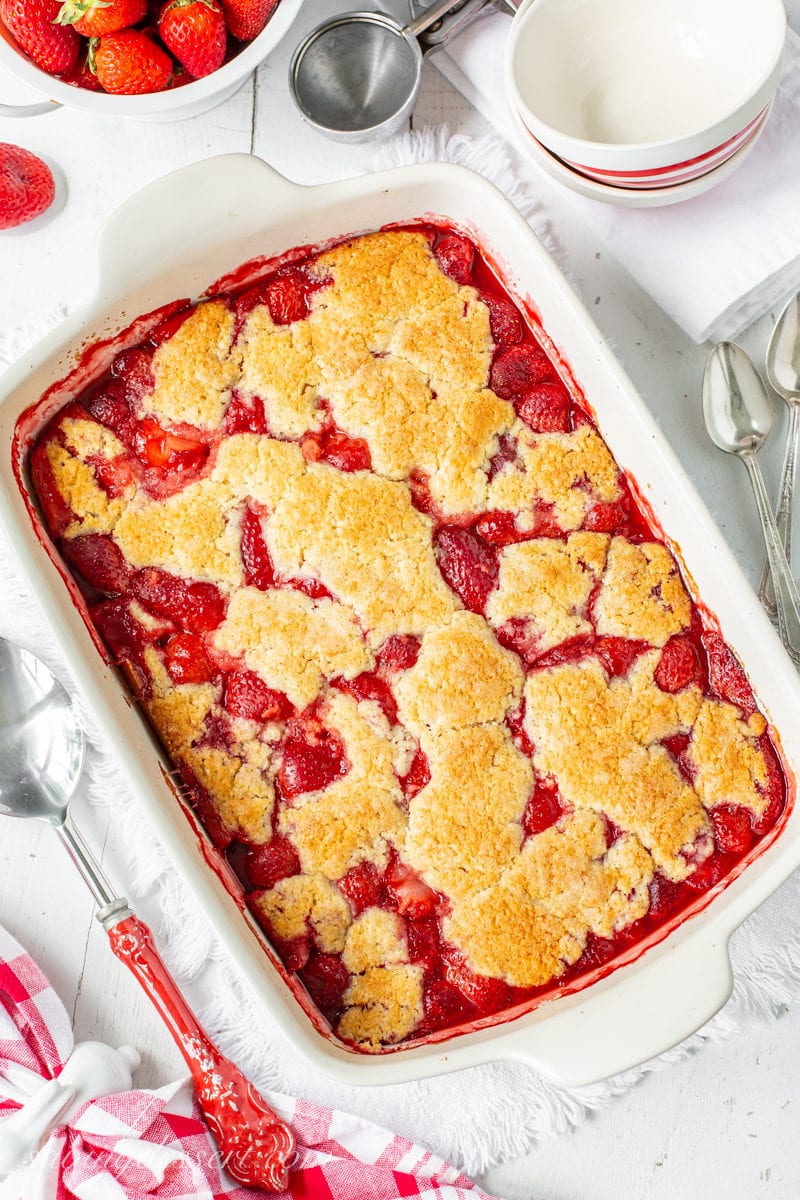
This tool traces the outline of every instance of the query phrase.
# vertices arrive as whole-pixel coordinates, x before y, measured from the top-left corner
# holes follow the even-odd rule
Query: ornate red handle
[[[169,1029],[191,1072],[199,1104],[218,1146],[224,1168],[241,1184],[280,1192],[287,1187],[290,1162],[294,1155],[296,1144],[292,1130],[269,1106],[233,1063],[224,1057],[210,1041],[182,996],[156,949],[149,928],[135,916],[128,916],[107,930],[112,951],[131,971],[145,990]]]

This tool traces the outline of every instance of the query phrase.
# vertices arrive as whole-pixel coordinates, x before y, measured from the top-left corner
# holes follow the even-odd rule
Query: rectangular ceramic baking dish
[[[632,1066],[672,1046],[704,1023],[726,1000],[733,984],[726,943],[735,929],[800,863],[800,816],[795,808],[792,774],[800,768],[800,679],[710,515],[599,332],[527,224],[497,190],[476,174],[448,164],[420,165],[324,186],[293,185],[255,157],[232,155],[197,163],[153,184],[123,206],[104,226],[97,243],[94,281],[89,300],[15,366],[0,383],[0,511],[25,571],[98,724],[118,751],[121,766],[150,821],[260,1005],[265,1019],[329,1074],[348,1083],[385,1085],[504,1058],[523,1059],[563,1084],[582,1085]],[[37,534],[25,502],[24,447],[70,392],[57,384],[81,361],[85,384],[106,369],[115,351],[112,338],[137,317],[179,297],[195,296],[247,260],[427,216],[459,226],[478,242],[511,291],[541,322],[561,361],[596,413],[600,428],[621,467],[630,471],[654,519],[663,527],[698,594],[747,668],[760,705],[777,730],[789,778],[788,812],[754,851],[754,860],[731,883],[700,895],[695,912],[656,945],[632,947],[628,962],[583,990],[559,996],[506,1023],[378,1056],[363,1055],[341,1044],[300,1006],[253,924],[208,864],[197,832],[176,799],[166,774],[170,767],[112,668],[101,659],[60,571]],[[50,388],[49,402],[35,420],[18,418]],[[15,429],[26,436],[14,449]]]

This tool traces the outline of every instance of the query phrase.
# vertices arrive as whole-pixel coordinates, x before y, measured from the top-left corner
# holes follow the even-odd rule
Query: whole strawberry
[[[0,229],[9,229],[33,220],[46,210],[53,201],[55,189],[52,173],[45,163],[26,149],[10,144],[0,143]]]
[[[64,0],[56,19],[59,24],[67,26],[71,25],[84,37],[99,37],[105,34],[112,33],[136,24],[143,18],[147,10],[147,0]]]
[[[161,12],[158,24],[158,30],[163,42],[190,75],[195,78],[206,76],[219,68],[225,60],[227,35],[223,12],[218,0],[169,0]]]
[[[69,72],[75,64],[78,57],[80,40],[74,29],[55,24],[60,6],[60,0],[0,0],[0,17],[21,48],[37,65],[50,74],[58,75]]]
[[[228,29],[233,37],[242,41],[249,41],[256,37],[263,29],[272,13],[277,6],[278,0],[221,0]]]
[[[144,94],[164,90],[169,84],[172,74],[172,62],[168,54],[143,32],[128,28],[90,41],[90,65],[105,91],[114,94]]]

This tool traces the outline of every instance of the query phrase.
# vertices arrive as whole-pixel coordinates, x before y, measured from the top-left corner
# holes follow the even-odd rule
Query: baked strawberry
[[[369,448],[365,440],[358,438],[352,438],[335,430],[322,433],[313,432],[305,435],[301,443],[301,451],[308,462],[325,461],[345,472],[371,469],[371,460]]]
[[[657,917],[664,917],[674,910],[680,905],[682,897],[681,885],[668,879],[663,875],[655,873],[649,888],[650,896],[650,913]]]
[[[227,35],[225,22],[221,8],[217,0],[170,0],[161,11],[158,23],[158,30],[163,42],[193,78],[201,78],[217,70],[225,60]]]
[[[138,23],[144,17],[147,10],[147,0],[64,0],[56,19],[59,24],[67,26],[72,25],[83,37],[100,37],[106,34],[113,33]]]
[[[269,428],[265,412],[263,400],[259,397],[254,397],[247,399],[238,394],[234,394],[229,403],[224,416],[223,431],[226,436],[240,433],[269,434]]]
[[[381,670],[391,674],[409,669],[416,663],[420,650],[420,640],[412,635],[393,635],[386,640],[381,648],[377,657],[378,665]]]
[[[512,302],[504,298],[487,295],[482,297],[489,310],[491,334],[498,348],[506,348],[521,341],[523,330],[521,315]]]
[[[584,528],[589,531],[613,533],[617,532],[625,522],[626,517],[624,511],[619,505],[600,502],[596,502],[589,510],[584,521]]]
[[[366,700],[375,702],[381,709],[390,724],[395,724],[397,720],[397,705],[392,691],[383,679],[372,673],[364,673],[351,680],[338,680],[338,687],[358,701]]]
[[[489,595],[496,585],[499,569],[496,551],[469,530],[453,527],[439,530],[436,540],[436,551],[439,568],[445,580],[462,601],[467,608],[476,613],[483,613]]]
[[[52,203],[55,191],[53,176],[48,166],[39,158],[24,148],[6,143],[0,143],[0,229],[9,229],[31,221],[43,213]]]
[[[64,541],[62,551],[63,555],[81,574],[86,581],[98,590],[112,594],[122,593],[126,589],[129,578],[129,570],[125,559],[119,547],[109,535],[92,533]]]
[[[749,717],[756,709],[753,693],[743,668],[720,634],[709,630],[703,633],[702,640],[708,657],[709,687],[716,695],[739,707],[745,717]]]
[[[275,585],[275,573],[264,534],[261,515],[253,508],[249,506],[245,509],[241,522],[241,540],[240,549],[244,570],[244,584],[265,591]]]
[[[301,794],[322,789],[346,774],[350,768],[342,739],[338,735],[317,722],[304,720],[291,730],[283,747],[282,761],[277,778],[284,798],[292,799]]]
[[[80,38],[74,29],[56,24],[61,0],[0,0],[0,18],[21,48],[39,67],[50,74],[57,75],[68,73],[76,64],[80,47]]]
[[[555,379],[555,371],[545,352],[537,345],[528,343],[512,346],[496,355],[490,371],[490,387],[497,395],[507,399],[516,399],[543,381]]]
[[[152,367],[152,355],[140,347],[134,347],[120,352],[112,362],[111,371],[112,375],[122,380],[125,385],[127,399],[134,402],[151,393],[155,385]]]
[[[436,921],[431,919],[416,920],[406,919],[406,933],[409,961],[422,965],[427,975],[432,972],[438,967],[440,944],[439,931]]]
[[[748,810],[742,807],[722,805],[713,809],[710,814],[714,830],[714,837],[717,847],[721,853],[734,854],[742,854],[750,847],[753,837],[753,831]]]
[[[367,861],[363,861],[348,870],[338,883],[338,887],[350,903],[356,917],[368,907],[378,906],[381,900],[382,888],[381,878],[374,864]]]
[[[408,772],[401,780],[404,795],[407,801],[413,799],[430,781],[431,776],[428,758],[422,750],[418,748]]]
[[[654,681],[661,690],[670,693],[675,693],[694,682],[699,682],[701,675],[701,666],[695,647],[686,637],[675,635],[668,640],[662,651],[660,659],[654,673]]]
[[[418,920],[430,917],[434,911],[437,898],[436,894],[413,869],[395,859],[388,867],[385,874],[385,882],[388,893],[395,903],[398,911],[401,915],[407,915],[409,919]]]
[[[90,40],[90,64],[105,91],[112,94],[130,95],[154,93],[165,89],[169,84],[173,69],[172,61],[167,53],[150,37],[140,30],[129,28]]]
[[[293,711],[292,705],[284,693],[270,688],[259,675],[251,671],[243,669],[230,672],[226,679],[223,704],[231,716],[262,722],[286,719]]]
[[[279,0],[223,0],[223,8],[228,29],[232,36],[241,41],[251,41],[261,32],[277,6]]]
[[[188,633],[180,633],[169,639],[165,647],[166,663],[167,669],[173,681],[178,684],[202,683],[211,679],[215,673],[213,665],[208,658],[202,638],[196,634]]]
[[[556,823],[563,813],[557,786],[553,780],[537,780],[534,792],[527,803],[522,820],[522,825],[526,836],[532,836],[540,833]]]
[[[130,588],[134,595],[148,610],[182,625],[191,632],[208,632],[218,627],[224,618],[226,609],[225,600],[214,584],[183,579],[154,567],[140,569],[132,578]]]
[[[444,236],[435,248],[434,254],[442,271],[457,283],[463,285],[469,285],[472,281],[472,267],[474,255],[474,250],[472,245],[467,239],[455,234],[450,234]]]
[[[570,430],[570,394],[561,382],[553,380],[540,382],[525,392],[518,402],[517,407],[518,415],[533,432],[564,432]]]
[[[266,286],[265,295],[273,322],[280,325],[289,324],[304,319],[308,314],[307,291],[303,278],[296,270],[288,269],[285,273],[277,276]]]
[[[333,1012],[341,1007],[344,993],[350,981],[350,973],[339,956],[333,954],[312,952],[306,965],[299,974],[315,1004],[324,1012]]]
[[[279,880],[298,874],[301,868],[299,857],[295,848],[286,838],[276,834],[268,844],[250,848],[245,863],[245,873],[251,885],[258,888],[271,889]]]
[[[429,1029],[438,1029],[455,1025],[469,1013],[469,1007],[462,993],[450,983],[444,980],[434,979],[423,992],[424,1024]]]
[[[442,954],[445,977],[468,1000],[480,1010],[486,1012],[495,1011],[504,1005],[508,997],[508,987],[502,980],[476,974],[468,966],[462,952],[452,947],[443,947]]]

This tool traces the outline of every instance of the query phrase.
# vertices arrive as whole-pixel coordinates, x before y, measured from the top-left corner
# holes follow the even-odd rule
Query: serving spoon
[[[771,386],[784,400],[789,408],[789,423],[785,452],[780,481],[776,521],[787,558],[791,561],[792,510],[797,460],[800,449],[800,292],[789,300],[779,317],[769,341],[766,360],[767,374]],[[759,598],[770,615],[774,616],[776,612],[775,595],[768,558],[764,565],[759,591]]]
[[[751,359],[741,347],[731,342],[721,342],[709,354],[703,378],[703,412],[708,433],[718,448],[740,458],[747,469],[753,489],[765,539],[770,568],[775,587],[779,631],[787,651],[796,665],[800,666],[800,597],[796,589],[756,456],[769,434],[772,426],[772,407],[762,379]]]
[[[281,1192],[287,1185],[289,1164],[295,1153],[295,1139],[291,1129],[270,1107],[233,1063],[222,1055],[208,1037],[180,993],[156,949],[149,928],[131,912],[126,899],[117,895],[72,821],[68,808],[82,775],[87,741],[68,693],[43,662],[29,651],[0,637],[0,814],[43,821],[54,828],[99,905],[96,917],[108,935],[113,953],[129,968],[148,995],[170,1031],[190,1071],[199,1104],[219,1148],[222,1163],[234,1180],[251,1187]]]

